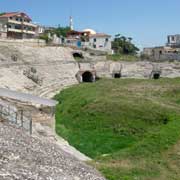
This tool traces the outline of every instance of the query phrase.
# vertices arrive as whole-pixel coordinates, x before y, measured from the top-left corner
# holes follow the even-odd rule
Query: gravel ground
[[[62,151],[56,144],[33,137],[30,136],[25,132],[21,129],[19,129],[5,122],[0,122],[0,180],[105,180],[96,170],[89,166],[79,161],[70,155]]]

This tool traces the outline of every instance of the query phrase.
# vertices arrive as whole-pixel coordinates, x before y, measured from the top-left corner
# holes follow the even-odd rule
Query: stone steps
[[[61,83],[59,82],[55,82],[51,83],[47,86],[39,88],[36,93],[41,97],[49,97],[49,94],[56,93],[56,92],[61,90],[68,86],[70,86],[76,84],[77,84],[77,80],[75,78],[74,80],[68,81],[61,81]]]

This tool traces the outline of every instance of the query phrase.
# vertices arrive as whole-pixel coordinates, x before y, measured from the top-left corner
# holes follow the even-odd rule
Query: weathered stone
[[[66,180],[101,180],[105,180],[96,170],[89,166],[79,161],[75,158],[69,154],[63,151],[54,143],[50,140],[46,139],[44,140],[36,137],[32,137],[25,133],[22,129],[18,129],[8,124],[4,123],[0,123],[0,180],[23,180],[27,179],[36,180]]]

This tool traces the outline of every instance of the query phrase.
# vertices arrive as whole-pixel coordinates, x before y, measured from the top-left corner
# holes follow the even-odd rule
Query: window
[[[94,43],[93,48],[96,48],[96,45]]]
[[[11,20],[14,18],[10,17]]]
[[[21,26],[17,25],[15,25],[15,29],[21,29]]]
[[[96,40],[98,39],[94,38],[94,42],[98,41]]]
[[[104,40],[107,42],[110,40],[107,38]]]
[[[175,37],[173,35],[171,38],[172,41],[175,41]]]

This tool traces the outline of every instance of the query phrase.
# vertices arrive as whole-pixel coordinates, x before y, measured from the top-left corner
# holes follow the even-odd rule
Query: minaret
[[[73,23],[73,19],[71,15],[70,17],[70,30],[74,31],[72,30],[74,30]]]

